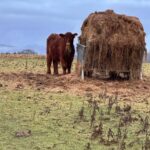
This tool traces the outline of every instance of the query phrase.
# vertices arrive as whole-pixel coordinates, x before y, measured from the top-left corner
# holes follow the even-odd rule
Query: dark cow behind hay
[[[69,74],[71,71],[72,62],[73,60],[75,51],[73,43],[74,39],[77,34],[78,33],[73,34],[70,32],[65,33],[67,34],[52,34],[48,37],[47,42],[47,73],[50,74],[51,74],[51,64],[53,61],[54,73],[54,74],[58,75],[58,66],[59,62],[61,63],[63,71],[63,75],[64,73],[65,75],[67,70]]]
[[[94,72],[104,72],[113,78],[118,75],[122,73],[131,79],[141,79],[141,73],[143,57],[146,52],[145,33],[142,25],[138,18],[124,15],[115,14],[112,10],[108,10],[104,12],[96,12],[91,14],[87,17],[83,23],[81,30],[80,43],[86,46],[85,58],[84,63],[85,63],[84,67],[87,74],[91,74]]]

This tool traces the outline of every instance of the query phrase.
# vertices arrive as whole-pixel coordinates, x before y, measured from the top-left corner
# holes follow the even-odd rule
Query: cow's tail
[[[47,39],[46,48],[46,52],[48,56],[49,50],[49,39]]]

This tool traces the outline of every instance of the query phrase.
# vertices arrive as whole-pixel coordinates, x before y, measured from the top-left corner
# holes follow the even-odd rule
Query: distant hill
[[[11,50],[4,52],[0,52],[2,54],[30,54],[34,55],[38,54],[38,53],[31,49],[26,49],[22,50],[18,50],[14,51],[12,50],[11,52]]]
[[[28,46],[24,47],[24,48],[11,45],[5,44],[1,44],[0,42],[0,53],[3,54],[37,54],[37,52],[33,50],[37,49],[35,50],[39,51],[38,46],[36,47],[32,46],[26,47]]]
[[[23,50],[15,53],[18,54],[37,54],[34,50],[28,49]]]

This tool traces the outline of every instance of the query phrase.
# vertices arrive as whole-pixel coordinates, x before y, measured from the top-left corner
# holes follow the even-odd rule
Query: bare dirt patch
[[[49,92],[59,92],[57,93],[65,92],[69,92],[70,94],[83,95],[87,93],[97,94],[102,92],[106,89],[107,89],[107,93],[111,95],[115,93],[117,91],[121,98],[125,100],[132,100],[137,101],[141,100],[145,97],[149,96],[150,94],[150,78],[144,76],[144,80],[138,81],[120,81],[100,80],[88,78],[87,78],[83,81],[74,74],[65,75],[53,76],[54,75],[39,74],[20,72],[22,73],[0,73],[0,81],[3,81],[5,85],[1,85],[10,89],[15,90],[19,90],[33,88],[31,89],[41,90]]]

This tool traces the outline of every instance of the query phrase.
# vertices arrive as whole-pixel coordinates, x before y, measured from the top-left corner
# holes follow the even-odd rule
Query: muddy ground
[[[143,101],[145,98],[150,96],[150,78],[145,76],[143,80],[139,81],[113,81],[107,80],[86,78],[84,81],[77,77],[75,73],[74,73],[67,75],[60,75],[58,76],[48,75],[44,73],[43,74],[35,73],[28,73],[24,72],[14,73],[2,73],[1,71],[0,76],[0,81],[4,81],[1,83],[1,87],[6,87],[9,89],[14,90],[33,89],[48,92],[54,92],[58,93],[67,92],[71,94],[80,95],[85,95],[86,93],[90,93],[97,94],[102,93],[106,90],[108,94],[112,95],[118,92],[118,93],[122,100],[128,101],[132,100],[133,101]]]

